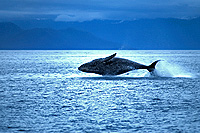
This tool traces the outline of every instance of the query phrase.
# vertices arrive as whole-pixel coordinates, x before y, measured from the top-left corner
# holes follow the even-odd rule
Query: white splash
[[[157,65],[155,70],[153,74],[153,76],[164,77],[180,77],[191,78],[196,76],[191,73],[187,72],[184,68],[185,67],[179,66],[180,65],[170,63],[166,61],[160,61]]]

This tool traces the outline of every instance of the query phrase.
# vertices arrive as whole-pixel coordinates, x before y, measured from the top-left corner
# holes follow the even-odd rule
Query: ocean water
[[[83,51],[0,51],[0,132],[4,133],[15,132],[84,132],[89,132],[93,133],[108,132],[130,133],[135,132],[157,132],[162,133],[167,132],[186,132],[191,133],[200,132],[200,51],[124,51]],[[139,70],[133,71],[117,76],[103,76],[82,72],[77,69],[80,65],[91,60],[108,56],[116,52],[118,57],[125,58],[148,65],[154,61],[159,59],[163,60],[156,65],[156,76],[151,76],[147,70]]]

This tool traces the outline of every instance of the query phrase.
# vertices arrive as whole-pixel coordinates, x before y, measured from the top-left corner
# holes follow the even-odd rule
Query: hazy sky
[[[179,18],[187,18],[196,17],[200,16],[200,0],[0,0],[0,20],[25,19],[53,19],[57,21],[84,21],[96,19],[121,20],[132,20],[140,18],[166,18],[170,17]]]

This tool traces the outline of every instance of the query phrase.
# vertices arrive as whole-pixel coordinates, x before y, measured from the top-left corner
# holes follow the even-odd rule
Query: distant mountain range
[[[117,43],[115,43],[101,39],[88,32],[78,30],[71,28],[59,30],[56,30],[48,28],[36,28],[25,30],[22,29],[13,23],[0,23],[0,49],[32,49],[36,50],[43,49],[41,50],[49,49],[53,50],[72,49],[117,49]]]
[[[190,19],[173,19],[170,18],[166,19],[143,19],[132,21],[114,21],[96,20],[84,22],[58,22],[50,20],[17,21],[9,22],[0,22],[0,49],[67,49],[133,49],[139,49],[137,50],[151,49],[155,50],[162,49],[170,49],[174,50],[181,49],[200,49],[200,18]]]

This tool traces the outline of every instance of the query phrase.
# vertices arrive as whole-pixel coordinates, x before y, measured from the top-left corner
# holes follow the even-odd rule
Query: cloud
[[[85,21],[89,21],[97,19],[105,19],[104,15],[100,12],[95,12],[79,11],[70,11],[72,12],[68,12],[64,14],[58,15],[55,20],[56,21],[77,21],[81,22]]]
[[[177,18],[188,17],[195,17],[200,16],[200,0],[84,0],[84,2],[81,0],[50,0],[52,1],[46,0],[11,0],[7,1],[3,0],[0,0],[0,19],[13,18],[18,19],[48,18],[54,19],[57,21],[87,21],[96,19],[125,20],[131,20],[139,18],[164,18],[173,17]]]

